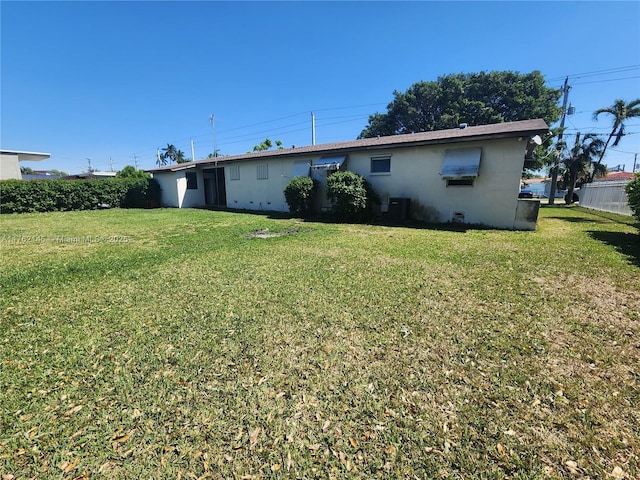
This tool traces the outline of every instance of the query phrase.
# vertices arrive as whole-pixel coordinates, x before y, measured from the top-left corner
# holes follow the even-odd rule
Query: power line
[[[564,132],[579,131],[586,131],[593,130],[593,128],[591,127],[585,127],[581,128],[576,127],[572,128],[565,128]],[[626,130],[622,136],[639,134],[640,132],[628,132]],[[608,132],[600,133],[594,133],[597,135],[608,135]]]
[[[308,111],[298,113],[263,121],[227,129],[217,129],[217,133],[224,135],[225,133],[246,129],[271,123],[303,115],[308,115]],[[277,132],[278,129],[287,128],[291,126],[306,124],[307,120],[299,122],[271,128],[267,130],[254,131],[226,138],[232,139],[253,136],[261,133],[266,133]],[[313,109],[313,111],[327,111],[351,109],[378,105],[386,105],[386,103],[374,103],[370,104],[363,104],[359,105],[335,107],[320,109]],[[210,132],[200,134],[182,137],[173,141],[176,145],[182,142],[186,142],[190,139],[196,139],[210,136]],[[367,118],[371,113],[333,117],[328,118],[347,118],[354,117]]]
[[[628,77],[624,77],[613,79],[606,79],[594,81],[586,82],[572,82],[572,86],[575,85],[580,85],[593,84],[611,82],[631,79],[640,78],[640,75],[636,76]],[[560,86],[556,87],[552,87],[550,88],[555,88],[557,90],[563,89],[561,88],[563,87]]]
[[[377,102],[375,103],[363,104],[348,106],[342,106],[326,108],[315,108],[300,112],[275,118],[218,131],[222,138],[222,145],[230,145],[240,143],[244,140],[249,140],[262,134],[275,135],[285,135],[291,133],[295,133],[306,130],[306,128],[289,130],[282,130],[294,126],[306,124],[306,120],[304,121],[282,125],[256,131],[252,131],[231,136],[224,137],[227,133],[241,131],[264,125],[271,124],[284,120],[308,115],[309,111],[321,112],[341,110],[375,106],[388,105],[388,102]],[[574,78],[580,78],[615,74],[640,69],[640,65],[625,66],[579,73],[568,75]],[[174,142],[182,147],[190,138],[199,139],[209,137],[210,133],[208,132],[178,139]],[[621,78],[596,80],[591,82],[579,82],[576,84],[584,84],[617,81],[632,78],[640,78],[639,76]],[[355,121],[361,118],[365,121],[370,116],[370,112],[366,114],[345,116],[343,118],[353,118]],[[349,120],[339,122],[323,123],[317,125],[320,127],[349,122]],[[563,77],[554,77],[546,80],[549,82]],[[342,118],[338,117],[328,117],[325,120]]]
[[[624,77],[612,79],[607,79],[595,81],[585,82],[576,82],[572,84],[574,85],[581,85],[598,83],[602,83],[616,81],[640,78],[640,74],[636,76],[628,77]]]
[[[581,130],[591,129],[598,130],[611,130],[611,126],[606,127],[608,126],[598,127],[592,126],[576,127],[571,121],[571,123],[576,129]],[[631,125],[625,125],[625,128],[632,127],[636,127],[640,126],[639,124],[633,124]]]
[[[561,80],[566,77],[580,78],[582,77],[604,75],[614,73],[619,73],[630,70],[640,69],[640,64],[635,64],[637,65],[633,65],[593,71],[574,74],[567,74],[557,77],[547,79],[547,81],[556,81]]]
[[[634,155],[638,153],[639,152],[631,152],[627,151],[619,150],[615,148],[612,147],[609,149],[618,153]]]
[[[390,102],[377,102],[373,103],[325,108],[315,108],[284,116],[222,130],[217,130],[220,134],[224,135],[230,132],[237,132],[301,116],[307,116],[310,111],[319,112],[326,112],[386,105]],[[299,122],[286,124],[267,129],[237,134],[226,138],[221,145],[230,145],[248,141],[262,134],[277,135],[284,135],[304,131],[308,128],[284,130],[290,127],[307,124],[307,120]],[[567,76],[576,79],[611,75],[634,71],[640,69],[640,64],[638,64],[571,74]],[[355,122],[362,118],[365,122],[372,113],[328,117],[320,120],[319,128],[343,123]],[[186,136],[173,141],[181,150],[186,151],[191,147],[186,144],[192,139],[210,138],[211,132],[207,132],[202,134]],[[152,149],[143,148],[135,149],[139,154],[140,163],[155,162],[156,146]],[[608,82],[629,79],[640,78],[640,76],[625,77],[604,79],[573,83],[577,85]],[[563,75],[562,77],[553,77],[546,79],[547,83],[567,77]],[[63,156],[55,156],[62,160],[73,160],[77,157]],[[606,129],[609,127],[588,127],[591,128]],[[572,123],[570,124],[577,130],[581,130]],[[326,122],[329,120],[341,120],[336,122]],[[635,134],[638,132],[629,132],[626,134]],[[82,161],[78,158],[77,162]]]
[[[353,106],[343,107],[339,107],[320,109],[313,109],[314,112],[320,111],[324,111],[337,110],[351,108],[358,108],[363,107],[385,105],[385,106],[390,102],[387,102],[383,103],[377,103],[365,104]]]
[[[250,128],[256,126],[265,125],[263,124],[271,123],[282,120],[302,115],[308,115],[309,112],[300,112],[302,113],[298,113],[282,117],[277,118],[272,120],[268,120],[256,123],[224,130],[225,132],[238,130],[246,128]]]

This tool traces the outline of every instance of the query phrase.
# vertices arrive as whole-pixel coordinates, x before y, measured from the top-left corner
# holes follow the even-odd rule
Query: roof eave
[[[153,173],[157,172],[176,171],[197,166],[214,166],[218,163],[225,163],[235,161],[247,161],[286,156],[288,157],[305,156],[312,154],[347,154],[351,152],[364,150],[368,151],[421,146],[472,142],[482,140],[491,140],[532,136],[548,132],[549,128],[542,118],[517,122],[469,127],[460,130],[456,129],[363,139],[354,141],[325,144],[278,150],[251,153],[185,163],[178,166],[163,167],[145,171]],[[482,132],[488,128],[500,129],[504,127],[506,131],[494,132]],[[434,135],[442,135],[435,138],[416,139],[415,136]],[[467,130],[479,130],[476,134]],[[518,128],[517,124],[522,124],[522,128]]]
[[[50,158],[51,154],[50,153],[40,152],[23,151],[13,150],[0,150],[0,153],[4,154],[13,155],[18,155],[18,161],[41,161]]]

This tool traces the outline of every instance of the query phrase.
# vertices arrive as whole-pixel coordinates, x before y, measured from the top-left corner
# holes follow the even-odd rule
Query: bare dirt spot
[[[251,238],[257,238],[261,239],[272,238],[298,233],[299,233],[303,230],[299,228],[292,228],[282,231],[276,232],[272,232],[267,228],[259,229],[252,232],[246,237]]]

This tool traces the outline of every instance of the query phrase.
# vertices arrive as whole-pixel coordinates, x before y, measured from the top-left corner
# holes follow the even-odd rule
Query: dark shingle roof
[[[412,146],[461,142],[493,138],[506,138],[539,134],[546,132],[550,129],[543,119],[533,119],[521,121],[443,130],[361,139],[349,141],[306,146],[287,149],[254,152],[240,155],[226,156],[197,161],[171,165],[149,170],[149,172],[176,171],[194,167],[200,165],[208,165],[232,161],[250,160],[263,158],[313,154],[348,153],[349,151],[382,149],[403,146]]]

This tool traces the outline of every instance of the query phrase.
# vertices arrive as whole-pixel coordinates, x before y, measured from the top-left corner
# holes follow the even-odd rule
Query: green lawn
[[[0,379],[0,472],[2,479],[155,478],[639,478],[640,470],[640,236],[631,219],[561,206],[543,208],[536,232],[306,223],[270,216],[198,210],[118,210],[1,216]]]

